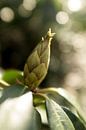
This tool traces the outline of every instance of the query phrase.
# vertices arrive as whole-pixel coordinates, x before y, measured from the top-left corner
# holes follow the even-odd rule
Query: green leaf
[[[65,90],[61,88],[58,88],[57,91],[58,94],[62,96],[62,97],[66,99],[67,102],[73,106],[76,110],[80,118],[85,125],[86,127],[86,119],[83,115],[83,112],[82,112],[77,100],[70,94]]]
[[[31,126],[30,130],[41,130],[42,125],[41,121],[41,117],[39,113],[36,109],[34,109],[33,114]]]
[[[68,103],[78,108],[79,110],[80,108],[80,107],[77,101],[76,102],[76,98],[69,93],[64,89],[62,88],[58,88],[57,91],[57,93],[61,96],[66,99],[67,102],[70,102]]]
[[[77,116],[73,113],[67,108],[62,106],[63,109],[66,113],[72,122],[76,130],[86,130],[86,127],[84,125]]]
[[[3,73],[2,78],[3,80],[10,84],[12,84],[16,83],[16,80],[22,80],[23,78],[22,72],[17,70],[7,70]]]
[[[81,112],[80,104],[79,106],[78,102],[75,97],[74,97],[64,89],[62,88],[57,88],[59,89],[55,88],[49,88],[45,89],[39,90],[39,92],[50,94],[51,94],[52,99],[53,99],[57,102],[56,99],[59,99],[58,98],[58,96],[63,98],[64,100],[65,98],[66,103],[73,107],[73,109],[75,109],[77,113],[78,114],[80,119],[82,122],[83,123],[85,124],[85,128],[86,126],[86,119],[82,111]],[[55,94],[57,94],[57,97],[55,100]]]
[[[36,108],[40,114],[42,122],[42,124],[48,124],[47,116],[46,111],[45,103],[37,107]]]
[[[46,106],[48,118],[49,123],[51,130],[75,130],[73,124],[72,123],[66,114],[60,106],[55,102],[53,100],[47,99],[46,102]]]
[[[13,99],[9,99],[5,101],[5,102],[1,104],[0,109],[0,130],[30,130],[31,126],[32,119],[33,115],[33,103],[32,92],[29,92],[25,94],[24,95]]]
[[[0,102],[1,103],[8,99],[8,98],[12,98],[20,96],[25,89],[25,86],[17,84],[15,85],[14,85],[7,87],[3,89],[2,89],[1,93]]]

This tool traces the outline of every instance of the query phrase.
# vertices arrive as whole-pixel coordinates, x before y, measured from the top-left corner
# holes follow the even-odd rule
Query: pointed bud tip
[[[51,28],[50,27],[48,33],[47,31],[47,36],[51,38],[56,34],[51,32]]]

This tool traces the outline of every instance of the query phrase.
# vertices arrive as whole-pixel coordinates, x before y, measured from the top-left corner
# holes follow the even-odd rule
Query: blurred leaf
[[[33,110],[33,104],[32,106],[33,102],[32,94],[33,93],[29,92],[27,93],[22,96],[12,99],[10,99],[1,104],[0,109],[0,130],[29,130],[29,129],[31,126],[32,117],[34,116],[32,116]]]
[[[46,100],[47,115],[48,115],[49,124],[51,128],[51,130],[75,130],[72,123],[66,114],[63,110],[57,103],[52,100],[48,99],[50,100]]]
[[[41,117],[39,113],[35,108],[33,114],[33,115],[32,119],[33,118],[32,122],[31,123],[31,128],[29,129],[34,130],[41,130],[42,125],[41,121]]]
[[[17,70],[8,70],[4,72],[2,78],[3,80],[10,84],[15,84],[16,82],[16,80],[22,80],[23,78],[22,72]]]
[[[25,88],[26,87],[18,84],[14,85],[13,85],[3,89],[2,92],[2,94],[0,98],[0,103],[1,103],[9,98],[12,98],[17,97],[21,95]]]
[[[76,130],[86,130],[86,128],[77,116],[73,113],[67,108],[62,106],[63,109],[66,113],[72,122]]]
[[[85,125],[86,127],[86,118],[84,117],[80,107],[78,103],[74,97],[65,90],[61,88],[59,88],[57,89],[57,93],[58,93],[64,98],[73,106],[74,106],[80,118]]]

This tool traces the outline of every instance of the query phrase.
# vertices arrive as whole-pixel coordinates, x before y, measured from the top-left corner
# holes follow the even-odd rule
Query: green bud
[[[51,29],[48,30],[50,31],[48,31],[46,36],[43,38],[42,36],[42,40],[40,42],[33,51],[32,53],[28,58],[25,64],[24,69],[24,81],[26,85],[27,85],[30,90],[33,90],[38,87],[45,77],[47,73],[49,65],[50,59],[50,49],[51,41],[53,37],[55,34],[56,33],[51,33]]]

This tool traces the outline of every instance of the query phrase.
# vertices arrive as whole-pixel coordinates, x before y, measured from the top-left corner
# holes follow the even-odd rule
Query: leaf
[[[55,102],[53,100],[47,99],[46,102],[46,106],[48,118],[49,123],[51,130],[75,130],[73,124],[72,123],[66,114],[60,106]]]
[[[62,88],[58,88],[57,91],[57,93],[61,96],[67,100],[65,101],[67,101],[72,105],[78,108],[79,110],[80,107],[76,100],[76,98],[69,93],[64,89]]]
[[[11,85],[16,83],[16,80],[22,80],[23,78],[22,72],[17,70],[7,70],[3,73],[2,78],[3,80],[10,84],[11,84]]]
[[[51,41],[55,33],[51,33],[51,29],[48,30],[50,31],[48,31],[46,36],[43,38],[42,39],[40,42],[35,48],[32,53],[28,58],[25,64],[24,69],[24,81],[27,86],[28,86],[29,90],[32,90],[39,86],[40,84],[44,79],[47,73],[49,65],[50,59],[50,47]]]
[[[39,105],[41,106],[36,107],[36,108],[40,114],[42,122],[42,124],[48,124],[47,115],[46,114],[46,110],[45,103],[43,104]]]
[[[73,113],[72,114],[72,110],[71,112],[68,108],[62,106],[63,109],[66,113],[72,122],[76,130],[86,130],[86,127],[84,125],[77,116]]]
[[[30,129],[33,115],[32,116],[33,112],[33,101],[32,94],[33,93],[29,92],[25,94],[24,95],[13,99],[9,99],[5,101],[5,102],[1,104],[0,109],[0,130],[28,130]]]
[[[7,87],[3,89],[2,89],[1,93],[0,102],[1,103],[8,99],[8,98],[12,98],[20,96],[25,89],[25,86],[17,84],[15,85],[14,85]]]
[[[63,97],[61,98],[65,99],[66,103],[73,107],[76,111],[79,116],[79,117],[81,120],[83,124],[84,122],[85,126],[86,127],[86,119],[82,111],[81,112],[80,104],[79,106],[78,102],[75,97],[74,97],[64,89],[62,88],[57,88],[59,89],[55,88],[47,88],[49,89],[45,89],[39,90],[39,92],[48,93],[46,94],[51,94],[51,97],[57,102],[56,100],[58,99],[58,96]],[[57,94],[57,98],[55,99],[55,94]]]
[[[68,101],[76,110],[80,118],[85,125],[86,127],[86,118],[84,117],[80,107],[76,99],[70,94],[65,90],[61,88],[58,88],[57,91],[58,94],[62,96],[62,97],[66,99],[66,101]]]
[[[31,126],[30,130],[41,130],[42,125],[41,120],[41,118],[39,112],[35,109],[34,108],[33,115],[31,125]]]

